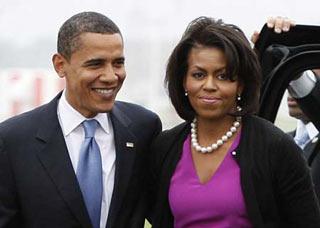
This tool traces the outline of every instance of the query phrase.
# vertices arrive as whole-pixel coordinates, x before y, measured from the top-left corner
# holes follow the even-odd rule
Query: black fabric
[[[293,47],[308,44],[320,44],[320,26],[304,25],[298,25],[291,27],[289,32],[283,32],[279,34],[274,32],[273,28],[268,28],[266,23],[261,30],[259,37],[255,45],[255,48],[260,56],[260,58],[263,57],[263,54],[267,48],[271,45],[277,44],[287,46]]]
[[[260,106],[258,113],[259,116],[264,118],[272,122],[275,120],[280,103],[285,91],[288,87],[289,83],[297,74],[310,69],[320,68],[320,51],[307,51],[295,55],[284,61],[273,70],[272,73],[265,82],[262,89],[261,88]],[[309,110],[310,119],[314,122],[317,128],[320,117],[318,110],[318,108],[314,108],[315,103],[312,101],[317,101],[320,99],[318,95],[319,81],[318,81],[316,86],[312,92],[304,98],[310,100],[306,102],[301,101],[304,99],[296,99],[298,102],[302,110]]]
[[[312,180],[314,184],[315,191],[319,201],[320,203],[320,152],[320,134],[318,134],[314,139],[309,141],[306,145],[303,150],[303,155],[311,169],[310,169]],[[289,135],[294,138],[296,133],[296,131],[291,131],[293,132],[288,132]]]
[[[305,161],[301,155],[302,151],[294,142],[291,137],[281,131],[265,120],[252,116],[243,119],[242,134],[235,158],[238,162],[241,172],[241,185],[243,192],[247,209],[248,216],[254,227],[320,227],[320,214],[319,209],[314,191],[312,187],[310,175]],[[150,166],[151,178],[150,183],[154,198],[150,199],[153,209],[152,223],[154,228],[168,228],[173,227],[173,217],[169,206],[168,197],[168,192],[170,180],[181,155],[183,143],[190,130],[189,123],[183,123],[175,128],[165,131],[157,137],[152,146],[152,155],[150,158]]]
[[[263,81],[261,90],[259,116],[274,122],[280,103],[284,93],[288,86],[290,81],[306,70],[320,68],[320,26],[301,25],[297,25],[291,28],[289,32],[284,32],[280,34],[275,33],[273,30],[264,25],[260,33],[259,38],[255,45],[255,50],[258,52],[263,73]],[[319,130],[320,128],[320,86],[318,81],[317,84],[313,91],[307,96],[297,100],[301,108]]]

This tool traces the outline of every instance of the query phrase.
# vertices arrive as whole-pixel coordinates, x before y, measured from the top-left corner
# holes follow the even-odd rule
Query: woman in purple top
[[[257,227],[320,227],[320,215],[308,170],[297,146],[287,135],[268,122],[252,115],[258,107],[261,72],[258,61],[245,36],[238,27],[205,17],[200,17],[190,23],[182,38],[171,54],[167,65],[166,80],[170,98],[177,112],[186,122],[160,134],[153,144],[150,162],[150,200],[151,222],[153,227],[168,228]]]

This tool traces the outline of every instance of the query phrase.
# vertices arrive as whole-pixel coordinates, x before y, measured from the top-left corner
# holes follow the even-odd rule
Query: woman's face
[[[235,112],[236,100],[236,95],[242,93],[242,86],[239,85],[238,81],[230,81],[226,74],[226,61],[224,53],[219,49],[214,47],[199,46],[191,48],[188,58],[188,66],[187,73],[184,80],[184,88],[188,93],[188,98],[191,105],[199,118],[212,119],[222,119],[230,113]]]

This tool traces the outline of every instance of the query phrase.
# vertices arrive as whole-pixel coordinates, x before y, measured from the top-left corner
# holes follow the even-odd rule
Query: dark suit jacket
[[[303,150],[304,150],[303,155],[307,161],[311,169],[311,174],[313,182],[315,187],[315,191],[319,200],[320,200],[320,153],[319,155],[320,149],[320,134],[318,134],[315,138],[308,143]],[[294,131],[287,133],[293,137],[295,137],[295,131]]]
[[[12,118],[0,124],[0,227],[7,227],[22,228],[26,227],[53,228],[87,228],[91,227],[90,221],[67,149],[57,115],[57,103],[61,93],[49,103],[31,111]],[[142,192],[145,182],[144,178],[146,157],[151,140],[161,131],[161,123],[157,115],[137,105],[121,102],[116,102],[111,113],[111,118],[114,130],[116,153],[115,183],[107,224],[108,228],[139,228],[143,227],[145,208]],[[133,148],[125,146],[127,141],[135,144]]]
[[[320,214],[307,166],[301,155],[301,151],[290,137],[278,129],[268,121],[253,116],[249,116],[243,119],[241,138],[239,145],[236,149],[235,159],[239,163],[241,184],[248,215],[253,227],[264,228],[287,227],[316,228],[320,227]],[[151,190],[154,198],[150,198],[150,203],[153,207],[152,224],[154,228],[169,228],[173,227],[173,216],[170,209],[168,198],[168,193],[171,179],[181,155],[183,143],[190,132],[190,123],[184,123],[172,129],[165,131],[158,136],[154,142],[152,148],[152,157],[150,158]]]

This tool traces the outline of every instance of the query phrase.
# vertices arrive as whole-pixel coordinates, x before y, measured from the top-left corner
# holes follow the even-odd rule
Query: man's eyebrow
[[[124,62],[125,61],[125,57],[123,55],[122,57],[116,58],[115,61],[123,61]]]
[[[90,59],[84,62],[83,65],[84,66],[94,65],[103,63],[106,61],[104,59],[98,58],[96,59]]]

